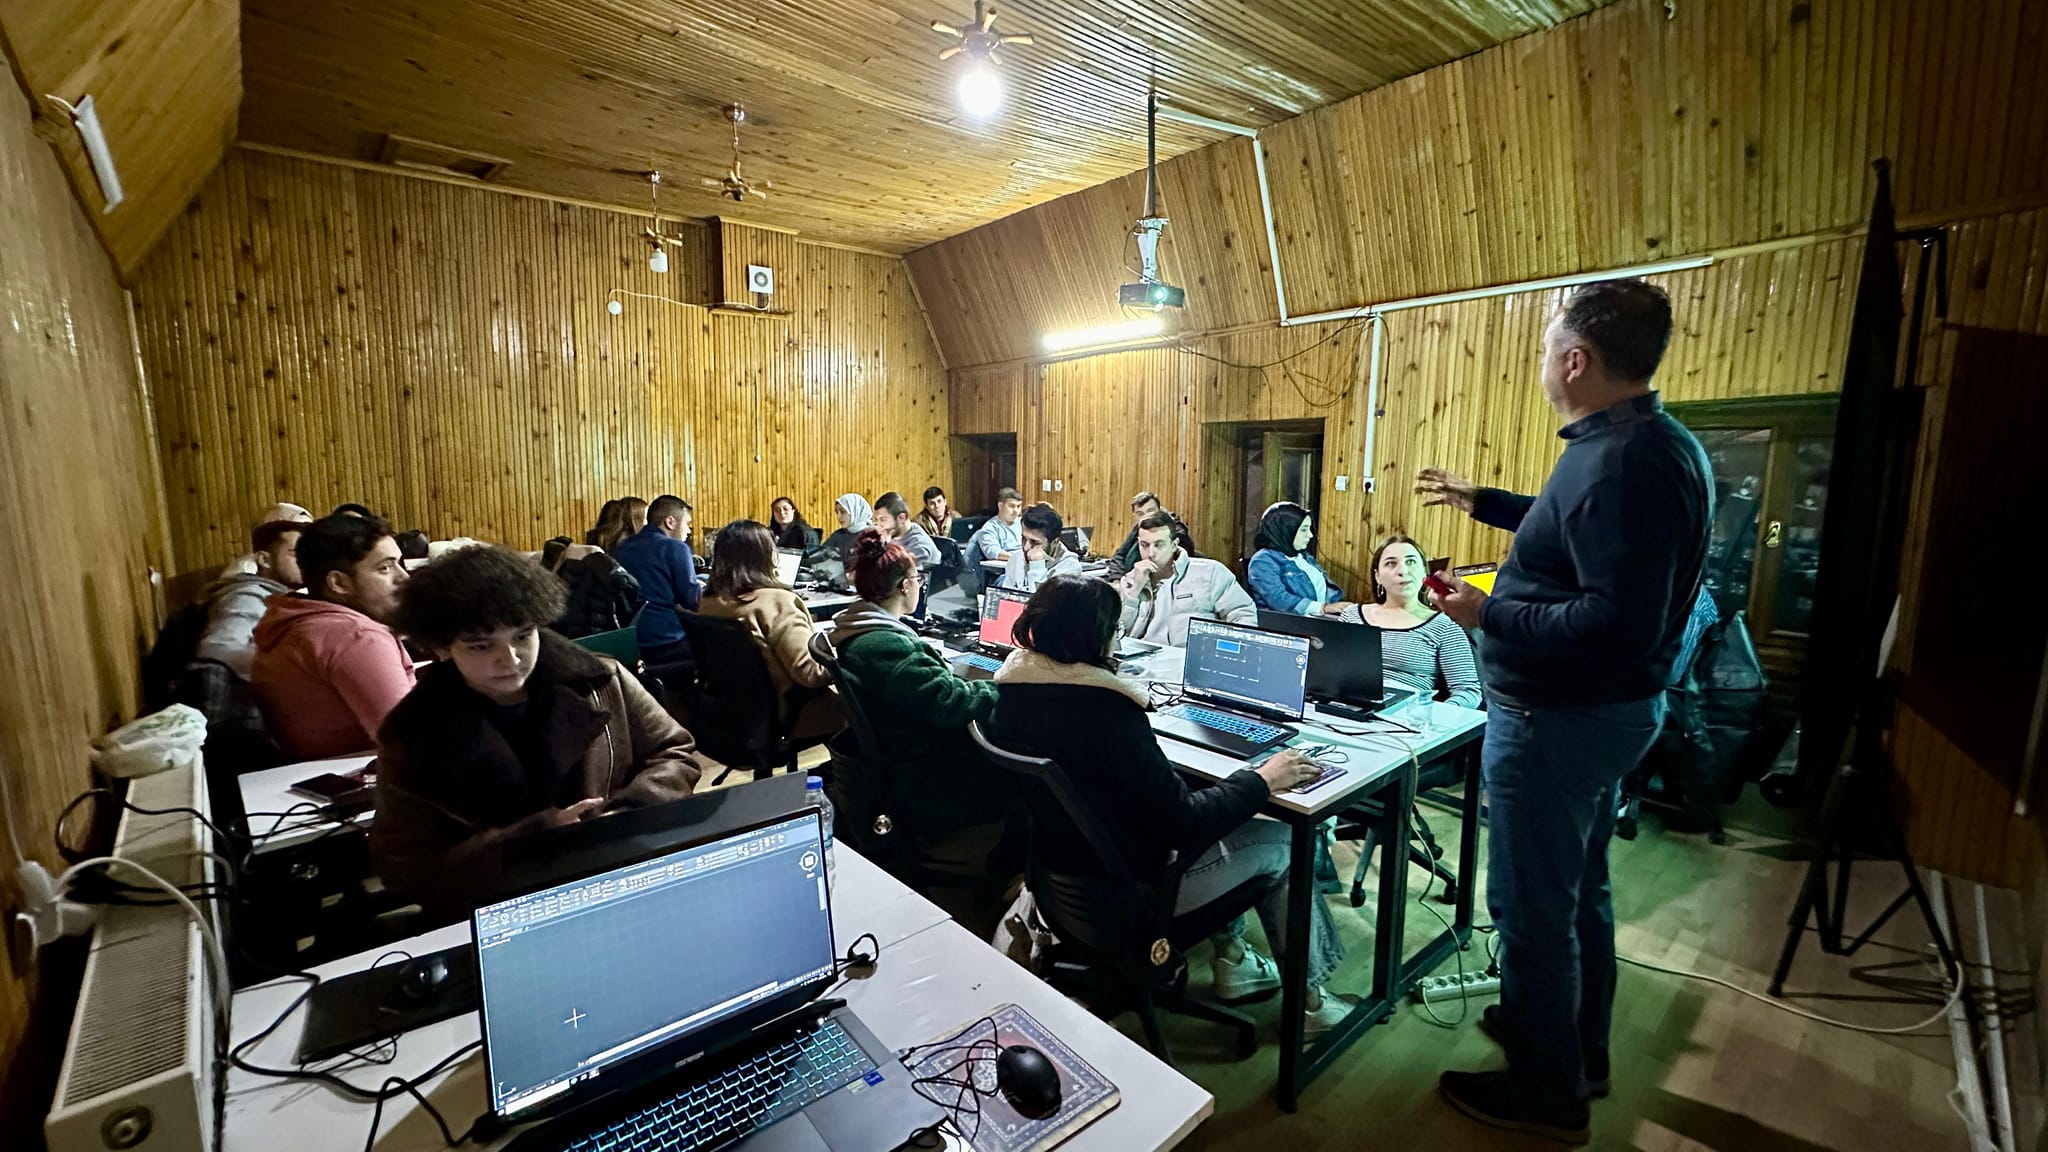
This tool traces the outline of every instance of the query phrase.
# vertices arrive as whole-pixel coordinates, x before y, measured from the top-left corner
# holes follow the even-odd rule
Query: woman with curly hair
[[[417,898],[434,917],[457,917],[497,895],[499,846],[509,838],[623,809],[663,803],[689,795],[703,771],[691,738],[624,667],[545,630],[563,611],[566,590],[558,577],[500,547],[481,546],[448,553],[417,572],[406,585],[395,622],[401,632],[431,650],[438,660],[387,717],[378,735],[377,814],[370,841],[379,875],[392,888]]]

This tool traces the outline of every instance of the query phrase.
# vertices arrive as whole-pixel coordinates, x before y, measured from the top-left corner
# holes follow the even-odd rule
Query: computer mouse
[[[421,1003],[432,999],[449,980],[450,970],[447,957],[437,954],[408,962],[400,973],[397,989],[399,997],[409,1003]]]
[[[1039,1049],[1026,1045],[1011,1045],[1002,1050],[996,1061],[997,1085],[1007,1102],[1022,1116],[1028,1119],[1042,1119],[1055,1114],[1061,1102],[1061,1088],[1058,1069]]]

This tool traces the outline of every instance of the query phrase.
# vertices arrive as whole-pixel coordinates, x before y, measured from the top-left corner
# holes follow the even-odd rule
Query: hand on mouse
[[[1278,793],[1311,781],[1319,774],[1320,769],[1314,762],[1298,751],[1285,750],[1266,760],[1255,770],[1266,782],[1270,792]]]

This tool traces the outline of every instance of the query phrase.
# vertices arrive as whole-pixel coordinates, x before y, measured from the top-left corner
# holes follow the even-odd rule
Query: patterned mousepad
[[[1120,1104],[1119,1089],[1017,1004],[1010,1002],[937,1040],[919,1046],[902,1059],[921,1093],[947,1109],[974,1152],[1047,1152]],[[1062,1099],[1054,1115],[1035,1121],[1019,1115],[997,1089],[995,1060],[1001,1048],[1021,1044],[1039,1049],[1058,1069]]]

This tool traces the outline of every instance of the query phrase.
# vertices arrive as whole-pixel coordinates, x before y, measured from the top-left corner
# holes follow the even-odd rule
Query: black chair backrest
[[[780,697],[768,670],[766,653],[747,623],[678,609],[678,614],[696,665],[700,686],[691,717],[691,730],[706,754],[719,761],[755,764],[776,755],[781,736],[779,729]]]
[[[961,543],[948,537],[940,537],[935,540],[935,544],[940,554],[940,568],[958,570],[964,563],[964,553]]]
[[[1180,954],[1172,945],[1174,907],[1180,882],[1177,869],[1158,881],[1134,880],[1123,853],[1097,814],[1083,802],[1059,764],[1048,759],[1020,755],[992,744],[978,721],[969,724],[969,734],[991,765],[1018,775],[1034,828],[1032,857],[1026,879],[1042,916],[1062,940],[1088,951],[1099,962],[1136,981],[1158,981],[1179,967]],[[1049,817],[1066,819],[1080,831],[1103,865],[1104,873],[1087,875],[1055,872],[1045,867],[1037,856],[1036,829]]]

